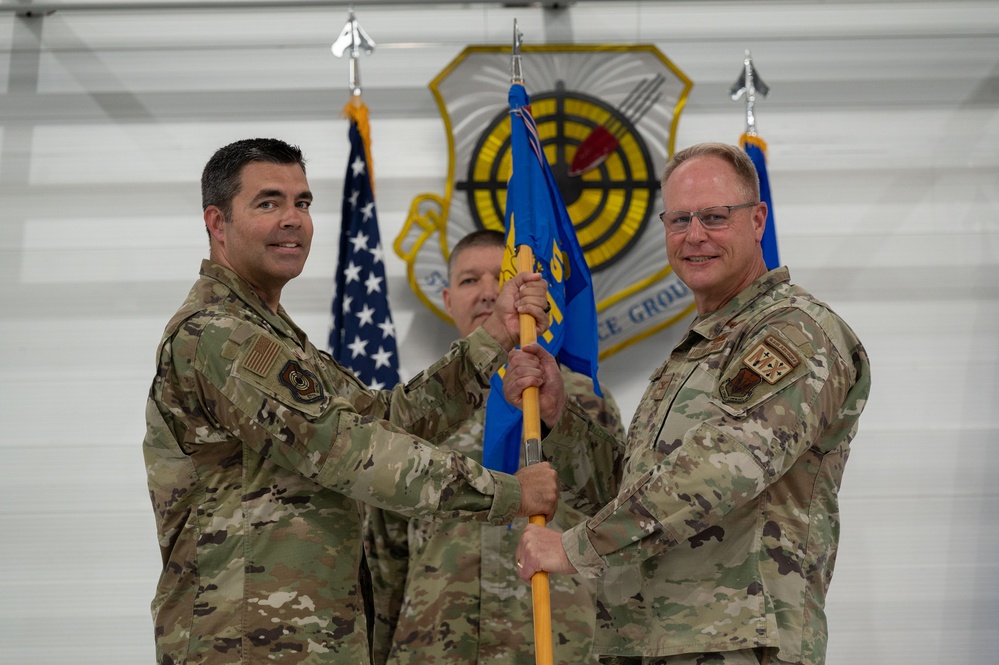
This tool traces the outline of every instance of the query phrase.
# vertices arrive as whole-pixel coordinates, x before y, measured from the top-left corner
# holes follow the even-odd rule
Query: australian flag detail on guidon
[[[541,272],[549,287],[550,328],[538,341],[564,365],[574,371],[591,377],[597,395],[601,394],[597,383],[598,345],[596,310],[590,273],[572,223],[543,150],[529,104],[529,97],[522,84],[512,84],[509,94],[511,129],[512,170],[507,188],[506,209],[507,251],[516,246],[529,245],[534,253],[536,271]],[[519,467],[523,420],[521,412],[507,403],[502,395],[502,370],[492,377],[486,413],[483,462],[487,468],[512,473]]]
[[[349,129],[350,149],[343,194],[340,240],[332,306],[333,322],[328,340],[332,356],[372,389],[388,389],[399,383],[397,342],[389,305],[384,263],[365,142],[357,119],[352,118]],[[366,131],[367,119],[366,108],[362,108],[363,116],[360,120]]]

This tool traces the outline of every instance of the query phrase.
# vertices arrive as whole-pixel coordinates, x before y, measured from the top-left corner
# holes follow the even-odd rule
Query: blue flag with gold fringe
[[[366,105],[349,103],[344,112],[351,120],[349,129],[350,151],[343,192],[340,240],[332,306],[333,322],[329,337],[329,347],[332,356],[372,389],[390,389],[399,382],[397,341],[388,301],[387,284],[374,197],[370,166],[369,131]]]
[[[574,371],[591,377],[596,395],[601,395],[597,381],[598,357],[597,319],[591,277],[573,225],[544,152],[530,108],[528,95],[522,84],[513,84],[509,93],[511,132],[512,171],[508,182],[506,203],[507,252],[520,245],[528,245],[534,253],[535,271],[542,274],[549,286],[550,328],[538,341],[564,365]],[[521,412],[507,403],[502,395],[502,370],[492,377],[486,412],[483,461],[487,468],[513,473],[519,468],[523,420]]]
[[[773,206],[767,169],[767,144],[757,136],[744,133],[739,140],[743,149],[754,163],[760,182],[760,199],[767,204],[767,217],[765,231],[761,242],[766,265],[769,271],[780,266]]]

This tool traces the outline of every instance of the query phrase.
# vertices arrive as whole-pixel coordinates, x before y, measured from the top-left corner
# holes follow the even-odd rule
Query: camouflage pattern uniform
[[[565,531],[561,539],[571,562],[586,577],[603,577],[607,603],[599,602],[594,650],[601,655],[647,657],[644,661],[625,659],[610,662],[687,662],[662,656],[755,650],[759,646],[768,660],[821,665],[825,659],[827,632],[824,605],[836,555],[839,532],[838,493],[845,464],[871,384],[867,354],[852,330],[830,309],[790,282],[786,267],[766,273],[720,309],[697,318],[665,363],[652,373],[651,382],[630,425],[622,489],[611,503],[584,523]],[[545,456],[561,471],[577,455],[578,441],[605,436],[571,406],[545,442]]]
[[[527,520],[520,517],[509,527],[452,522],[434,523],[373,509],[365,516],[365,545],[372,571],[376,606],[373,653],[375,665],[429,663],[434,665],[513,664],[533,665],[535,658],[532,589],[518,578],[514,553]],[[589,586],[578,576],[549,577],[554,663],[573,665],[596,662],[590,655],[595,610]],[[594,395],[590,378],[562,369],[567,391],[582,409],[621,439],[624,433],[617,404],[605,389],[604,400]],[[610,444],[597,459],[575,460],[576,470],[604,485],[610,497],[616,492],[623,462],[623,447]],[[435,444],[481,462],[485,413],[484,409],[460,426],[454,434]],[[564,528],[578,523],[586,516],[565,504],[574,495],[565,493],[553,524]],[[600,504],[583,505],[593,513]]]
[[[370,391],[324,353],[317,350],[281,308],[273,314],[245,281],[208,260],[186,301],[167,326],[158,353],[158,365],[146,408],[147,428],[143,449],[164,566],[152,605],[158,663],[284,663],[367,663],[369,658],[363,606],[357,583],[361,549],[359,500],[425,517],[478,519],[500,524],[513,520],[521,501],[517,479],[488,471],[454,453],[436,450],[417,438],[448,431],[484,403],[490,375],[506,361],[506,353],[482,329],[454,344],[447,356],[405,386],[389,391]]]

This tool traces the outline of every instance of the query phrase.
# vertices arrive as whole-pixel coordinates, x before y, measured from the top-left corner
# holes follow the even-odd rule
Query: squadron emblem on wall
[[[662,227],[657,217],[661,205],[659,176],[673,150],[675,131],[692,82],[654,47],[524,46],[521,51],[528,77],[525,82],[543,149],[554,174],[593,277],[602,358],[681,319],[693,309],[691,292],[677,279],[667,264]],[[503,231],[507,184],[511,160],[508,106],[510,47],[468,47],[429,84],[445,121],[449,150],[449,170],[444,195],[422,194],[413,201],[405,224],[393,247],[407,263],[409,283],[422,302],[443,318],[448,319],[441,294],[447,279],[447,259],[454,244],[470,232],[483,228]]]

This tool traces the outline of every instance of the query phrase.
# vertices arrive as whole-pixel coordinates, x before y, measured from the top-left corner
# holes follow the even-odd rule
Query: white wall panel
[[[843,539],[828,608],[831,631],[828,665],[991,663],[999,603],[999,408],[999,93],[999,3],[989,0],[667,2],[579,2],[561,11],[459,3],[356,6],[358,18],[380,46],[361,61],[362,83],[371,112],[377,194],[383,246],[398,236],[414,196],[443,192],[448,168],[444,126],[427,85],[468,43],[508,44],[516,17],[528,43],[654,43],[695,82],[676,136],[678,147],[705,140],[735,141],[745,125],[743,106],[727,97],[748,47],[772,95],[755,106],[761,135],[768,142],[781,254],[794,279],[831,304],[857,331],[872,355],[873,387],[842,487]],[[140,447],[145,400],[160,332],[194,280],[207,244],[200,218],[199,172],[216,147],[251,134],[277,136],[301,145],[308,156],[317,232],[309,265],[283,293],[283,305],[320,346],[327,336],[347,142],[340,110],[346,101],[347,62],[332,57],[329,46],[346,20],[345,3],[323,9],[60,11],[43,18],[17,18],[4,0],[0,17],[0,548],[0,663],[151,663],[152,625],[147,611],[160,564]],[[406,379],[436,359],[454,333],[409,291],[404,263],[388,251],[386,268]],[[603,361],[601,375],[630,419],[650,373],[680,335],[682,325],[654,335]]]

